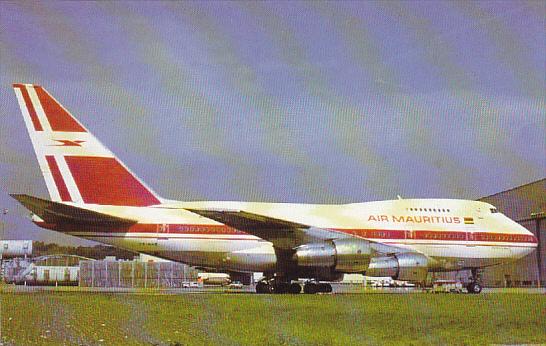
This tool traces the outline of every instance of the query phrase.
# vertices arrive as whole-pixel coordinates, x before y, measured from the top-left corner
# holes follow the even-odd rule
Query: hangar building
[[[496,206],[498,210],[530,230],[538,238],[539,244],[536,252],[529,255],[514,263],[492,267],[484,271],[482,279],[486,286],[536,286],[540,280],[541,287],[546,287],[546,178],[485,197],[478,199]]]

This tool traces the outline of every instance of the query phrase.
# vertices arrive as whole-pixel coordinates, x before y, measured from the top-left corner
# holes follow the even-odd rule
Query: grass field
[[[166,295],[82,293],[78,292],[42,292],[38,293],[0,293],[1,339],[4,345],[60,344],[107,345],[207,345],[211,344],[226,345],[364,345],[397,344],[403,345],[446,344],[468,345],[501,343],[505,344],[546,343],[546,296],[542,294],[489,294],[475,295],[391,294],[305,295],[205,294]]]

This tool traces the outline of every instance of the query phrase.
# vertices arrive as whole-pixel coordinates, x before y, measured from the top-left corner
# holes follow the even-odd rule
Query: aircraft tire
[[[317,284],[313,282],[309,282],[304,285],[304,293],[309,294],[314,294],[318,292],[318,286]]]
[[[271,287],[270,289],[270,285],[264,282],[258,282],[256,285],[256,293],[261,294],[270,293]]]
[[[284,294],[289,292],[290,290],[290,284],[285,282],[280,282],[276,284],[275,284],[273,288],[274,293],[280,294]]]
[[[319,284],[318,285],[318,291],[324,293],[331,293],[333,289],[332,290],[332,286],[328,283],[321,283]]]
[[[291,284],[290,283],[289,293],[292,294],[299,294],[301,292],[302,288],[300,284],[295,282]]]
[[[475,282],[471,282],[467,287],[468,292],[471,294],[477,294],[481,293],[482,289],[482,287],[479,283]]]

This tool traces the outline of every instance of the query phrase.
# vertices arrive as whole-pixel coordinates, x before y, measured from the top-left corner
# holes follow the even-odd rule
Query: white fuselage
[[[185,208],[213,208],[245,211],[270,217],[337,231],[342,235],[355,236],[372,241],[419,252],[433,259],[435,264],[432,270],[442,271],[491,266],[524,257],[537,247],[537,240],[531,232],[500,213],[490,204],[475,201],[440,199],[403,199],[398,200],[335,205],[234,202],[172,202],[150,207],[123,207],[96,205],[88,205],[89,209],[129,219],[139,220],[136,225],[116,230],[91,230],[63,229],[65,233],[138,252],[147,253],[197,266],[228,271],[266,271],[274,269],[275,251],[271,243],[185,210]],[[56,229],[55,225],[40,225],[44,227]]]

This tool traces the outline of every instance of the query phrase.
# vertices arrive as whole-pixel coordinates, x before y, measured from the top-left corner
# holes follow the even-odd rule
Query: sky
[[[227,200],[314,203],[343,203],[402,198],[452,198],[475,199],[543,178],[546,173],[546,1],[524,1],[201,2],[0,2],[0,208],[10,211],[0,216],[5,238],[88,245],[92,243],[38,228],[29,221],[28,212],[8,196],[9,191],[48,197],[11,84],[16,82],[41,84],[141,178],[163,197],[180,200]]]

